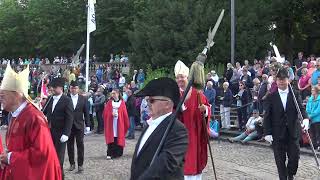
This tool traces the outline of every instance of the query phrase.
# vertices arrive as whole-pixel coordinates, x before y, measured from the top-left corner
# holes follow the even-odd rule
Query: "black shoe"
[[[71,164],[69,170],[70,171],[76,170],[75,169],[75,164]]]
[[[244,145],[248,145],[248,142],[244,141],[241,141],[241,144]]]
[[[83,166],[78,166],[78,173],[82,173],[84,170]]]
[[[294,175],[288,175],[288,180],[294,180]]]

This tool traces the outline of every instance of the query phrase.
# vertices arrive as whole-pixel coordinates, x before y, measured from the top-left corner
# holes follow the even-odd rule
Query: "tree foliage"
[[[109,59],[109,54],[114,53],[118,54],[123,51],[129,53],[131,62],[136,66],[143,67],[150,65],[153,69],[161,67],[171,68],[179,58],[189,65],[203,48],[209,27],[213,27],[221,10],[225,8],[225,15],[214,40],[215,45],[208,55],[208,64],[229,63],[230,55],[230,0],[210,0],[97,0],[96,11],[97,30],[91,34],[91,54],[95,54],[103,59]],[[45,56],[49,57],[65,55],[70,57],[86,40],[86,0],[2,0],[0,4],[0,57],[12,57]],[[242,0],[236,1],[236,61],[242,61],[246,59],[263,58],[270,47],[268,43],[273,42],[277,44],[281,52],[286,54],[290,61],[296,52],[301,50],[307,53],[316,53],[320,51],[320,34],[318,30],[320,25],[320,4],[319,0]],[[275,30],[269,30],[272,24],[276,25]]]

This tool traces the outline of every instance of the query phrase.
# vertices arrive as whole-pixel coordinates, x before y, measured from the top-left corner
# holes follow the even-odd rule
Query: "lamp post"
[[[231,63],[234,64],[235,54],[235,0],[231,0]]]

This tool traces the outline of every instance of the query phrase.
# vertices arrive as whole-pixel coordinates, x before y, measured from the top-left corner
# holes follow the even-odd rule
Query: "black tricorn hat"
[[[52,83],[50,83],[53,88],[58,87],[64,87],[65,81],[63,78],[59,77],[58,78],[54,78],[51,82]]]
[[[70,86],[74,87],[79,86],[78,82],[76,81],[71,81]]]
[[[278,71],[277,75],[276,76],[276,77],[281,79],[288,78],[289,78],[289,74],[288,70],[284,68],[280,68]]]
[[[177,84],[173,79],[165,77],[163,77],[156,79],[152,80],[141,90],[135,94],[136,97],[153,96],[162,96],[167,97],[173,101],[175,108],[178,104],[180,99],[180,95],[179,88]]]

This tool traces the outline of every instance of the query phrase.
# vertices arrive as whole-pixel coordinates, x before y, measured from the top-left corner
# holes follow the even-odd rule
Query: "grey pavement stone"
[[[226,142],[211,141],[211,145],[213,149],[214,159],[218,180],[277,180],[277,173],[272,150],[269,148],[237,144],[233,144]],[[112,160],[106,160],[106,152],[107,148],[105,144],[104,136],[93,134],[85,137],[85,158],[84,165],[85,171],[81,174],[77,174],[76,170],[72,172],[68,172],[69,165],[67,153],[65,160],[65,180],[125,180],[129,179],[130,172],[131,160],[134,150],[135,145],[137,140],[127,140],[125,149],[124,150],[124,156],[118,159]],[[296,178],[298,180],[320,180],[320,172],[316,167],[313,157],[304,155],[301,155],[299,168]],[[203,172],[203,180],[213,180],[214,176],[211,164],[210,157],[208,157],[208,163]],[[136,138],[141,134],[138,131]]]

